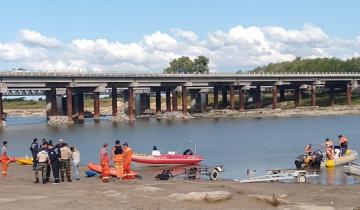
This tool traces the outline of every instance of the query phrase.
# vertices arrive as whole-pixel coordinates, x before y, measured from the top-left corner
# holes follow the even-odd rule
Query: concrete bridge
[[[272,91],[272,108],[277,108],[278,101],[284,100],[285,92],[291,92],[294,96],[295,106],[301,106],[302,93],[309,91],[311,95],[311,105],[316,107],[316,96],[318,87],[326,89],[330,95],[330,105],[335,104],[335,93],[346,92],[347,103],[351,104],[352,91],[357,87],[360,79],[360,73],[239,73],[177,74],[145,73],[82,73],[50,72],[41,71],[37,72],[0,72],[0,116],[3,112],[2,95],[40,94],[45,93],[49,109],[49,115],[58,115],[59,97],[66,96],[64,109],[73,111],[67,111],[68,120],[72,121],[74,112],[78,113],[79,120],[84,118],[84,94],[92,94],[94,99],[94,118],[99,120],[100,110],[99,94],[103,93],[111,95],[112,101],[112,116],[118,115],[117,102],[120,91],[127,102],[129,119],[133,119],[135,106],[140,107],[137,111],[150,108],[150,93],[154,93],[156,100],[156,112],[161,112],[161,93],[165,92],[166,104],[166,111],[177,111],[178,106],[177,97],[173,97],[181,93],[182,114],[188,114],[188,91],[191,96],[190,102],[198,111],[203,111],[208,102],[207,98],[208,94],[213,94],[213,108],[218,110],[221,106],[233,110],[245,111],[246,97],[251,96],[256,108],[262,108],[261,93],[268,90]],[[235,107],[235,94],[237,94],[239,107]],[[222,92],[222,104],[219,104],[219,92]],[[138,97],[134,105],[134,96]]]

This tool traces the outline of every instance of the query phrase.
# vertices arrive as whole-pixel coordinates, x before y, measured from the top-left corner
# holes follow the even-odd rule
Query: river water
[[[180,152],[189,147],[194,148],[194,143],[196,143],[197,152],[203,155],[205,159],[203,163],[210,166],[217,165],[223,165],[225,170],[221,177],[235,179],[244,178],[246,169],[255,169],[260,176],[266,169],[277,168],[294,168],[294,158],[303,152],[304,146],[309,143],[317,144],[322,143],[327,136],[337,143],[337,136],[342,133],[348,137],[350,147],[360,152],[360,128],[360,116],[333,116],[311,117],[232,119],[194,119],[183,121],[138,120],[133,124],[126,123],[114,124],[103,118],[100,123],[96,123],[91,119],[87,119],[84,124],[76,124],[70,127],[50,128],[43,117],[8,117],[8,126],[0,131],[0,141],[9,140],[9,154],[16,156],[30,155],[29,146],[34,137],[52,139],[55,143],[60,138],[64,139],[71,145],[78,147],[81,152],[81,160],[84,165],[90,161],[98,162],[98,152],[102,144],[108,142],[111,146],[117,138],[122,142],[127,141],[136,153],[150,153],[153,146],[157,146],[162,153],[170,150]],[[350,184],[356,182],[354,178],[343,174],[341,166],[335,170],[323,170],[320,177],[314,181],[321,184]]]

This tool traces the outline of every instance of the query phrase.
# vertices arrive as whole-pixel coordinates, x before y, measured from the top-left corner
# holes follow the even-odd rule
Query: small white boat
[[[344,166],[343,169],[344,172],[349,175],[353,175],[360,176],[360,163],[350,163],[352,164],[346,165]]]
[[[325,167],[329,168],[339,166],[348,164],[354,162],[358,157],[358,153],[354,150],[350,150],[348,149],[347,155],[331,160],[329,160],[325,159],[321,164],[321,168],[325,168]]]

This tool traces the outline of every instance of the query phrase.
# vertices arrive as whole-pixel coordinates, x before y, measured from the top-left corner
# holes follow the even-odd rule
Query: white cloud
[[[46,37],[35,31],[23,29],[15,42],[0,42],[0,65],[4,65],[8,61],[16,61],[20,67],[37,70],[41,69],[63,71],[83,69],[90,71],[118,71],[129,72],[138,71],[159,72],[166,67],[172,59],[182,56],[187,56],[194,58],[200,55],[204,55],[210,58],[210,67],[211,71],[225,72],[250,69],[270,63],[293,60],[297,57],[311,58],[324,57],[336,57],[345,59],[360,55],[360,36],[350,39],[343,39],[329,36],[320,28],[306,23],[302,29],[287,29],[275,26],[258,27],[254,26],[248,27],[236,26],[226,31],[217,31],[209,32],[206,37],[201,39],[193,32],[177,28],[171,30],[171,34],[158,31],[148,35],[144,35],[143,39],[129,43],[123,43],[119,41],[111,41],[104,39],[98,39],[92,40],[84,38],[75,39],[69,43],[62,44],[58,39]],[[15,68],[9,65],[8,69]]]
[[[61,43],[58,39],[50,37],[46,37],[41,34],[38,32],[27,29],[24,29],[20,31],[18,36],[18,40],[23,43],[26,44],[48,48],[56,48],[61,47],[62,44]]]

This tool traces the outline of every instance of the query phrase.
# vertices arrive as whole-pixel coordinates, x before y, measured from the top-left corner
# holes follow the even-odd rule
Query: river
[[[102,144],[107,142],[111,145],[118,138],[123,144],[126,140],[136,153],[150,153],[153,146],[157,146],[162,153],[171,150],[181,152],[190,146],[189,142],[192,142],[191,148],[193,149],[196,142],[197,152],[203,155],[205,159],[203,163],[209,165],[223,165],[225,170],[223,177],[233,179],[244,178],[246,169],[255,169],[260,176],[266,169],[277,168],[294,168],[294,158],[303,152],[304,146],[309,143],[317,144],[322,143],[327,136],[337,143],[337,136],[342,133],[348,137],[350,147],[360,152],[360,128],[360,116],[331,116],[311,117],[232,119],[195,119],[179,121],[137,120],[134,124],[124,123],[114,124],[103,118],[100,123],[96,123],[91,119],[87,119],[84,124],[76,124],[70,127],[50,128],[43,117],[8,117],[8,126],[0,131],[0,140],[9,140],[9,154],[16,156],[30,155],[29,146],[33,137],[51,139],[56,143],[60,138],[80,149],[83,166],[90,161],[98,162],[98,152]],[[321,184],[350,184],[355,182],[354,178],[342,173],[341,166],[335,170],[322,171],[320,178],[314,181]]]

